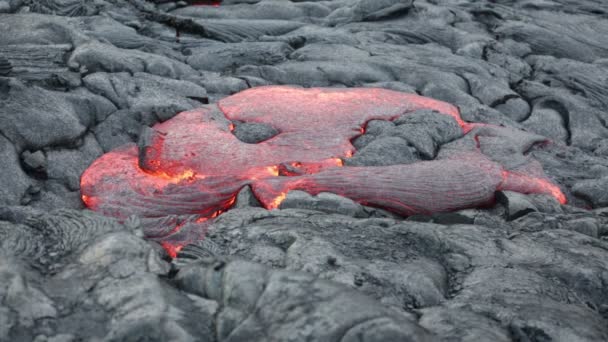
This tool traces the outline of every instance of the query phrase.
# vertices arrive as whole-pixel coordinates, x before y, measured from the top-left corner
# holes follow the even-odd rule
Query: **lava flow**
[[[127,145],[103,155],[86,170],[81,179],[82,199],[90,209],[124,220],[133,214],[141,218],[147,236],[160,241],[173,256],[186,243],[203,238],[210,219],[229,209],[241,188],[250,185],[254,194],[267,209],[277,208],[290,190],[299,189],[313,194],[332,192],[352,199],[363,204],[383,208],[402,215],[448,211],[485,205],[493,202],[495,190],[550,194],[565,204],[565,197],[558,187],[542,176],[533,176],[510,171],[478,151],[462,153],[454,157],[403,165],[367,167],[345,167],[342,159],[351,157],[356,151],[350,141],[363,133],[366,123],[373,119],[392,120],[402,115],[421,109],[429,109],[453,117],[465,133],[480,125],[464,123],[457,108],[449,104],[420,96],[381,89],[308,89],[277,86],[250,89],[224,99],[217,104],[182,113],[143,132],[138,145]],[[232,121],[264,124],[273,127],[279,133],[256,144],[243,143],[234,134]]]

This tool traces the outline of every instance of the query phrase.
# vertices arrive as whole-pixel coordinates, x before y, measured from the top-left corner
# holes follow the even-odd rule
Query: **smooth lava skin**
[[[553,196],[562,204],[567,201],[560,188],[541,175],[528,175],[507,170],[478,151],[464,152],[453,157],[404,165],[361,167],[346,167],[342,161],[357,152],[350,141],[363,133],[366,123],[373,119],[391,120],[418,109],[430,109],[455,118],[465,134],[478,125],[463,122],[457,108],[447,103],[411,94],[376,88],[355,89],[297,88],[283,86],[270,86],[250,89],[226,98],[213,105],[182,113],[150,130],[146,144],[123,146],[100,157],[81,176],[82,201],[92,210],[123,220],[133,215],[140,217],[147,236],[161,241],[172,256],[185,244],[203,238],[210,219],[231,208],[239,191],[248,184],[260,202],[268,209],[277,208],[290,190],[304,190],[314,195],[325,191],[345,196],[366,205],[382,208],[403,215],[443,212],[492,204],[497,190],[509,190],[524,193],[541,193]],[[230,120],[268,124],[280,132],[267,140],[254,144],[243,143],[231,132],[234,128]],[[190,226],[189,234],[179,234],[185,224]]]

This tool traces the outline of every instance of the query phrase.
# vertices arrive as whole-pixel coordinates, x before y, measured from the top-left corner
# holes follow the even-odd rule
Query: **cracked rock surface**
[[[196,1],[97,0],[0,0],[0,297],[0,341],[566,341],[608,341],[608,3],[590,0],[501,1],[479,0],[343,0],[325,1],[223,0],[220,6],[188,5]],[[215,219],[203,241],[185,247],[172,261],[160,245],[142,238],[141,220],[134,216],[121,223],[86,210],[80,196],[80,175],[98,156],[126,143],[137,142],[143,127],[168,120],[176,114],[214,102],[250,87],[281,84],[308,87],[378,87],[423,95],[458,105],[464,120],[521,129],[520,139],[505,141],[500,129],[483,131],[477,143],[463,135],[454,121],[428,110],[390,120],[369,120],[362,135],[351,141],[358,151],[345,164],[361,166],[405,164],[434,159],[457,147],[476,145],[501,163],[515,169],[534,159],[569,198],[566,206],[548,196],[501,192],[493,206],[448,213],[402,217],[329,193],[289,192],[278,210],[264,210],[248,187],[242,189],[233,208]],[[237,138],[253,144],[278,134],[270,126],[234,121]]]

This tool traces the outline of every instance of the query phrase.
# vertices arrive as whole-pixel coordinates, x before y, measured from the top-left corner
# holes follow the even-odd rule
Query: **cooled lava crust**
[[[365,132],[366,122],[374,119],[393,120],[405,114],[424,109],[435,111],[453,118],[465,134],[474,134],[483,124],[467,123],[463,121],[457,108],[447,103],[411,94],[382,89],[369,88],[361,89],[297,88],[282,86],[270,86],[250,89],[226,98],[213,105],[182,113],[143,132],[138,145],[130,144],[103,155],[88,168],[81,178],[82,199],[90,209],[123,220],[133,215],[141,219],[146,236],[160,241],[170,254],[174,255],[183,245],[203,238],[210,219],[231,208],[240,190],[249,185],[257,199],[268,209],[278,208],[290,190],[302,190],[314,195],[323,192],[331,192],[351,199],[365,205],[382,208],[401,215],[427,214],[488,205],[494,202],[497,189],[551,195],[563,204],[567,200],[557,185],[550,182],[540,170],[529,174],[507,168],[482,153],[479,149],[467,150],[441,158],[404,165],[351,167],[343,164],[357,152],[351,141]],[[266,140],[253,144],[242,142],[233,133],[233,122],[257,123],[272,126],[278,133]]]

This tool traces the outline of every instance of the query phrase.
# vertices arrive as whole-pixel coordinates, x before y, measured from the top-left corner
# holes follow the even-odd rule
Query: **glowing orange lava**
[[[194,0],[190,1],[190,4],[194,6],[208,6],[219,7],[221,4],[222,0]]]
[[[172,244],[168,242],[161,242],[161,245],[165,250],[169,256],[169,257],[174,258],[176,258],[178,253],[183,247],[183,245],[177,244],[179,245]]]
[[[480,125],[463,121],[457,108],[447,103],[415,95],[382,89],[333,89],[273,86],[250,89],[223,99],[217,104],[181,113],[169,120],[155,125],[140,148],[133,144],[115,149],[96,160],[83,174],[81,180],[82,200],[88,207],[109,216],[125,219],[132,215],[141,217],[146,235],[162,242],[170,255],[174,256],[184,244],[202,238],[211,220],[232,207],[239,191],[249,184],[254,194],[267,209],[278,208],[290,190],[300,189],[315,194],[326,191],[347,197],[366,205],[379,207],[404,215],[455,210],[493,203],[495,190],[511,190],[526,193],[550,194],[565,204],[566,198],[559,188],[541,175],[532,176],[507,170],[479,152],[463,153],[456,158],[380,167],[344,167],[343,159],[351,157],[355,149],[350,141],[365,132],[365,124],[372,119],[392,120],[402,115],[421,109],[430,109],[454,118],[465,133]],[[268,140],[255,144],[243,143],[232,134],[234,127],[231,121],[263,123],[274,127],[279,133]],[[227,120],[216,118],[219,110]]]
[[[177,184],[183,181],[191,181],[197,176],[195,172],[191,170],[184,170],[184,171],[174,175],[170,175],[165,172],[161,171],[152,171],[148,173],[155,177],[160,178],[166,180],[170,183]]]
[[[273,199],[271,200],[267,206],[267,209],[277,209],[280,205],[285,199],[286,197],[286,193],[282,192],[284,193],[281,193]]]

